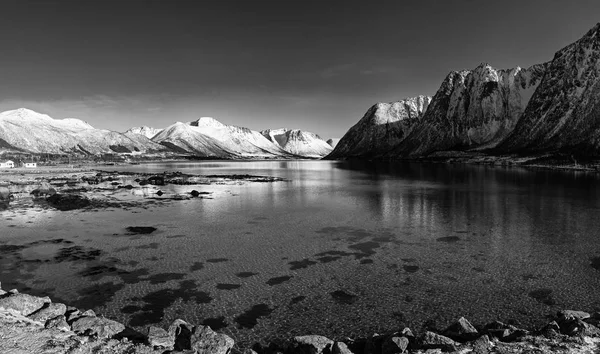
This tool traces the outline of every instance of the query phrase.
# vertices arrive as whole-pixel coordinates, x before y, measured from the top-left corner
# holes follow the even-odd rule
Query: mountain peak
[[[223,127],[226,125],[211,117],[202,117],[197,120],[191,123],[191,125],[201,127],[209,127],[218,128]]]
[[[30,109],[24,108],[22,108],[24,107],[13,110],[11,110],[3,112],[1,114],[6,116],[10,116],[22,118],[50,118],[49,116],[45,114],[39,113]]]

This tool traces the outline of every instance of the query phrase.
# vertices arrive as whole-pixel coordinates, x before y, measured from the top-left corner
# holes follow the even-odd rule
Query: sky
[[[340,1],[250,0],[143,1],[139,0],[67,1],[0,0],[2,16],[0,23],[0,111],[25,107],[59,118],[79,118],[98,128],[124,131],[130,127],[144,125],[163,128],[177,121],[189,121],[209,115],[225,123],[258,130],[283,127],[315,132],[324,138],[341,137],[373,104],[421,95],[434,95],[446,75],[453,70],[472,69],[484,61],[497,68],[525,67],[551,60],[556,51],[578,39],[600,20],[600,1],[596,0],[497,0]]]

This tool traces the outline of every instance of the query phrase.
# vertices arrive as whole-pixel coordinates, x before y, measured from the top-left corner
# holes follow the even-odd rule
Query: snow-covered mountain
[[[395,147],[402,141],[425,112],[431,101],[431,96],[418,96],[390,103],[377,103],[368,110],[360,121],[352,127],[348,131],[339,141],[332,152],[326,157],[332,159],[357,158],[367,158],[379,156],[389,151]]]
[[[156,142],[168,146],[173,146],[199,155],[228,158],[261,158],[292,157],[292,155],[264,137],[261,133],[249,129],[224,124],[210,117],[203,117],[198,120],[186,123],[178,122],[166,128],[151,139]]]
[[[162,131],[162,129],[158,129],[151,127],[146,126],[143,126],[139,127],[134,127],[124,132],[125,135],[130,136],[131,134],[135,134],[142,135],[149,139],[151,139],[156,135]]]
[[[513,130],[534,92],[540,83],[548,64],[535,65],[527,69],[517,68],[505,70],[497,70],[487,64],[482,64],[470,71],[453,71],[446,78],[432,100],[421,120],[414,125],[410,133],[392,150],[384,155],[393,157],[402,156],[422,156],[437,151],[493,148]]]
[[[499,147],[499,152],[542,152],[563,151],[588,155],[600,155],[600,22],[580,39],[557,52],[548,67],[545,74],[513,132]]]
[[[284,150],[292,154],[304,157],[317,158],[325,156],[331,152],[334,148],[316,134],[309,132],[299,130],[277,129],[269,129],[269,130],[260,131],[263,136],[273,143],[278,145]]]
[[[90,154],[122,152],[148,152],[165,151],[164,147],[146,138],[132,139],[123,134],[107,130],[97,129],[78,119],[54,119],[47,115],[23,108],[0,113],[0,142],[4,141],[3,145],[9,145],[16,149],[34,153],[66,153],[73,152]]]

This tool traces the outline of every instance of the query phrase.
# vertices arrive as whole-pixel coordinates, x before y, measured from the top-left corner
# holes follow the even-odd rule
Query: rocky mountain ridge
[[[430,104],[432,99],[430,96],[419,96],[389,103],[377,103],[368,110],[360,121],[352,127],[347,132],[339,141],[332,152],[326,157],[331,159],[344,158],[366,158],[380,156],[397,146],[411,131],[413,126],[419,121]]]
[[[22,108],[0,113],[0,142],[4,142],[5,148],[35,153],[49,153],[58,154],[69,153],[92,154],[123,152],[131,153],[136,152],[152,152],[165,151],[164,147],[142,136],[131,138],[123,134],[108,130],[96,129],[87,123],[77,119],[54,119],[47,115],[38,113],[29,109]]]
[[[472,70],[452,71],[444,80],[429,104],[416,120],[398,123],[392,128],[368,117],[387,111],[387,107],[379,104],[370,108],[362,119],[345,134],[328,158],[336,159],[353,158],[419,158],[431,156],[448,156],[459,152],[482,153],[494,155],[519,154],[550,154],[560,152],[579,155],[594,156],[600,155],[600,122],[597,118],[600,114],[600,23],[579,40],[557,52],[552,61],[535,65],[525,69],[518,67],[512,69],[498,70],[485,63]]]
[[[276,144],[286,151],[292,154],[304,157],[318,158],[328,155],[333,149],[331,145],[330,145],[318,135],[310,132],[302,131],[297,129],[291,130],[282,128],[284,129],[272,129],[261,131],[261,134],[270,141]]]

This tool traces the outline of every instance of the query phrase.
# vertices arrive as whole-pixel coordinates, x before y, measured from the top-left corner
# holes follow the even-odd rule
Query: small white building
[[[25,162],[24,164],[23,162],[23,167],[28,168],[37,168],[37,163],[33,162]]]
[[[0,168],[14,168],[14,162],[10,160],[5,160],[7,161],[0,161]]]

